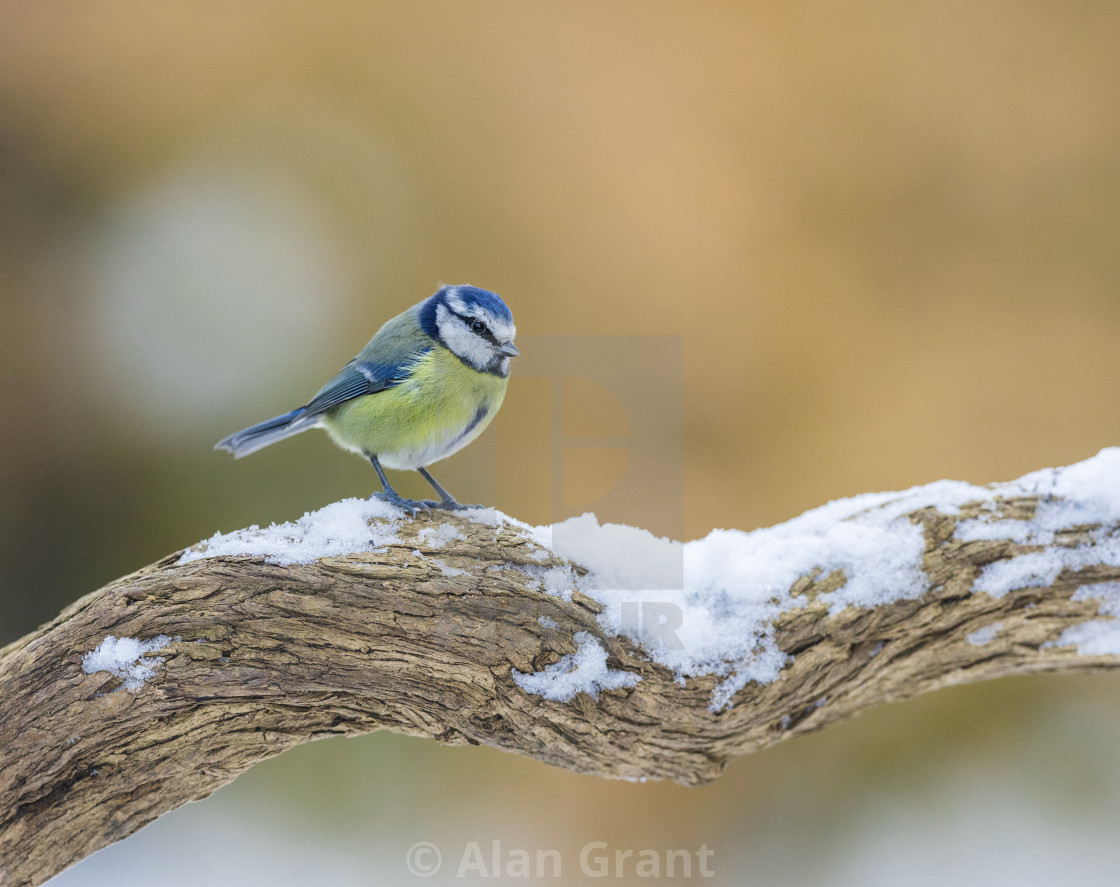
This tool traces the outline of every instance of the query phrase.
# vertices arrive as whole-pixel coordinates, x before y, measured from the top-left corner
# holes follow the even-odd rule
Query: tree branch
[[[541,569],[572,566],[516,525],[490,526],[463,516],[440,516],[460,537],[442,546],[432,544],[431,520],[401,521],[393,529],[399,541],[380,549],[280,567],[257,557],[212,557],[179,564],[181,551],[80,599],[46,626],[0,651],[0,884],[36,884],[189,800],[204,798],[256,762],[310,739],[384,729],[456,743],[493,745],[576,771],[617,778],[671,779],[694,785],[713,779],[730,759],[897,699],[944,686],[1033,671],[1084,671],[1117,667],[1114,654],[1082,655],[1062,632],[1098,617],[1120,581],[1118,558],[1104,549],[1120,532],[1115,520],[1044,529],[1031,523],[1054,494],[1008,496],[1007,488],[972,488],[976,497],[959,508],[918,507],[898,519],[922,531],[921,567],[929,586],[918,595],[874,605],[837,608],[829,596],[845,583],[844,571],[806,570],[786,592],[798,605],[778,612],[767,629],[787,658],[778,681],[746,683],[726,709],[712,710],[718,673],[680,679],[629,638],[603,629],[598,602],[576,590],[569,600],[541,589]],[[587,632],[606,650],[609,668],[641,678],[635,684],[559,702],[526,693],[511,672],[536,673],[577,651],[579,632]],[[167,645],[146,655],[130,690],[110,671],[83,671],[83,659],[109,636],[147,640],[167,635]],[[1023,556],[1099,551],[1100,557],[1067,558],[1058,572],[993,594],[973,590],[978,578],[997,564],[1023,564]],[[991,527],[971,538],[958,531],[965,520]]]

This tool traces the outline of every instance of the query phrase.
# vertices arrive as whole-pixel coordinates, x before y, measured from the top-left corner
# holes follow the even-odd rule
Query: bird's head
[[[443,286],[421,306],[421,320],[426,332],[450,350],[466,364],[476,370],[503,377],[508,376],[510,358],[520,354],[514,343],[516,330],[511,311],[497,294],[472,286]]]

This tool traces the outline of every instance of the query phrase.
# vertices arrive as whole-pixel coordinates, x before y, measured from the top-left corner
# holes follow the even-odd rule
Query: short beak
[[[520,352],[512,341],[503,344],[499,347],[498,352],[501,355],[507,357],[515,357],[520,356]]]

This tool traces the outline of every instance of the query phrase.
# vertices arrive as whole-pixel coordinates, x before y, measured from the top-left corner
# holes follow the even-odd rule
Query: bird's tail
[[[242,457],[276,442],[318,425],[318,416],[304,416],[305,408],[301,407],[290,412],[250,426],[235,433],[218,442],[214,448],[227,450],[236,458]]]

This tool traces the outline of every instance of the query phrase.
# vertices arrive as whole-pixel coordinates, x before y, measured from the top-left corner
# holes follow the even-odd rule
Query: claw
[[[432,506],[436,503],[431,503],[427,500],[422,501],[403,498],[394,492],[379,491],[372,494],[371,498],[375,498],[401,509],[409,514],[410,518],[414,518],[422,508],[430,517],[432,513]]]

